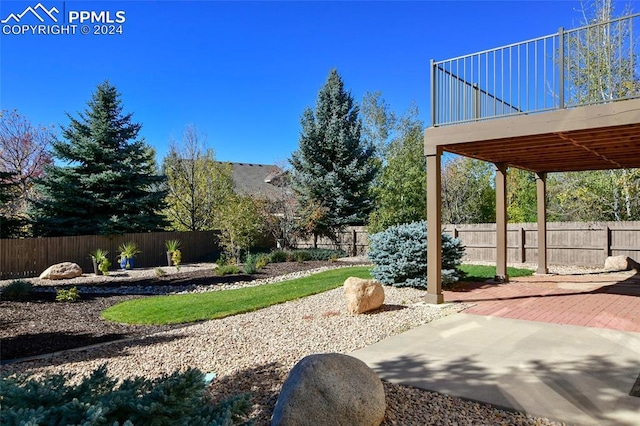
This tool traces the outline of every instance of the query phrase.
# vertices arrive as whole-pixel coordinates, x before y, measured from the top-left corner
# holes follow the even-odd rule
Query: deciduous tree
[[[220,214],[220,242],[228,256],[240,260],[242,250],[248,253],[260,236],[264,228],[263,218],[261,215],[261,201],[254,198],[248,195],[236,195],[231,196],[231,200],[223,205]]]
[[[370,232],[379,232],[390,226],[419,221],[426,219],[426,165],[424,157],[423,132],[424,124],[418,117],[418,106],[412,105],[407,113],[398,120],[394,131],[395,136],[388,146],[384,154],[384,166],[374,189],[376,208],[370,216],[369,226]]]
[[[5,237],[25,236],[28,232],[26,228],[28,203],[37,196],[33,188],[36,180],[43,176],[45,166],[52,163],[52,158],[48,150],[54,135],[53,128],[49,127],[32,125],[27,119],[16,111],[2,110],[0,114],[0,173],[3,173],[3,185],[7,188],[11,188],[12,196],[5,200],[1,211],[5,219],[3,229],[0,233]]]
[[[167,186],[166,207],[164,211],[172,229],[179,231],[189,231],[210,230],[218,228],[220,211],[222,207],[230,198],[233,193],[233,182],[231,165],[215,161],[213,150],[206,147],[204,136],[200,135],[194,125],[186,126],[180,145],[176,141],[171,142],[169,152],[163,161],[163,170],[167,177]]]
[[[599,103],[640,96],[640,78],[638,71],[637,41],[632,31],[630,21],[623,19],[610,24],[600,25],[593,25],[568,37],[567,44],[568,52],[565,57],[567,71],[568,97],[572,104]],[[560,174],[557,179],[562,183],[557,192],[559,212],[565,220],[637,220],[640,216],[638,201],[638,187],[640,183],[640,173],[636,170],[615,169],[611,170]],[[610,0],[595,0],[582,3],[581,14],[581,25],[603,24],[615,18],[614,3]],[[623,15],[631,14],[631,2],[625,8]]]
[[[455,224],[468,223],[486,223],[495,221],[495,193],[493,185],[493,164],[466,157],[454,156],[448,158],[444,163],[442,170],[442,222]]]

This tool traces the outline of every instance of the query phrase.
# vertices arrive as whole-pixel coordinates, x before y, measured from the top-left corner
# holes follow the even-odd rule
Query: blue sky
[[[120,90],[124,107],[143,127],[140,135],[157,150],[159,163],[165,155],[170,137],[179,140],[186,125],[193,124],[205,135],[218,160],[269,164],[283,163],[298,146],[301,114],[307,106],[314,106],[317,94],[331,68],[337,68],[358,104],[366,91],[380,91],[395,112],[402,113],[415,100],[423,120],[429,125],[429,61],[445,59],[557,32],[559,27],[571,28],[579,25],[579,1],[503,1],[323,2],[113,1],[39,1],[48,11],[55,6],[60,12],[54,16],[68,20],[70,12],[107,12],[113,21],[118,11],[124,11],[122,34],[104,35],[80,34],[81,23],[77,23],[76,34],[55,35],[5,34],[0,35],[0,108],[17,110],[35,124],[67,125],[66,112],[77,117],[97,85],[107,79]],[[1,1],[0,20],[38,4],[38,0],[19,2]],[[40,24],[30,13],[22,18],[20,24]],[[100,24],[87,22],[91,33]]]

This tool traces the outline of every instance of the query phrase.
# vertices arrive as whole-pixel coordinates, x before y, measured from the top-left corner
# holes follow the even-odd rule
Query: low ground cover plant
[[[308,260],[313,261],[325,261],[334,260],[338,258],[346,256],[346,254],[343,250],[335,249],[311,248],[306,249],[278,250],[272,251],[269,255],[269,259],[270,263],[276,263],[290,261],[304,262]]]
[[[105,363],[80,381],[70,381],[74,375],[50,373],[36,379],[26,374],[11,377],[4,373],[0,376],[0,392],[2,403],[0,414],[0,424],[8,426],[17,425],[57,424],[110,425],[170,425],[174,424],[191,425],[232,425],[248,413],[250,406],[248,395],[241,395],[213,405],[206,400],[205,392],[206,388],[205,375],[197,369],[190,369],[153,379],[139,377],[122,381],[109,377]]]
[[[372,275],[383,284],[401,287],[427,288],[426,276],[427,270],[427,232],[426,221],[421,221],[408,224],[399,225],[390,227],[383,231],[369,236],[369,246],[368,257],[374,264]],[[442,282],[445,287],[457,281],[464,275],[458,268],[464,255],[464,247],[459,239],[455,239],[447,234],[442,234]]]
[[[76,302],[80,297],[79,290],[74,286],[67,290],[65,289],[58,289],[56,292],[56,296],[55,300],[59,302]]]
[[[319,293],[342,286],[347,277],[353,276],[363,278],[371,278],[370,267],[349,267],[327,271],[302,278],[276,283],[231,290],[202,293],[162,296],[130,300],[113,306],[102,312],[102,317],[108,320],[121,323],[136,324],[153,324],[158,325],[183,323],[220,318],[241,313],[252,311],[280,303]]]
[[[218,266],[215,270],[216,274],[221,276],[226,275],[232,275],[241,273],[241,270],[237,265],[233,264],[226,264]]]
[[[8,285],[3,289],[1,294],[3,299],[8,299],[17,300],[24,299],[29,297],[33,289],[33,287],[31,283],[25,280],[14,280]]]

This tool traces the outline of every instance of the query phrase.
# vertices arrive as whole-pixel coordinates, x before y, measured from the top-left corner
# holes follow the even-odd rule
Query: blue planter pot
[[[134,258],[128,258],[124,257],[126,258],[122,258],[120,262],[120,266],[122,270],[131,269],[133,269],[134,265]]]

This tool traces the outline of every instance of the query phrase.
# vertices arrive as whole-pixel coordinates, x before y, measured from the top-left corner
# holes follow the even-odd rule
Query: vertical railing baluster
[[[433,126],[437,126],[439,123],[437,122],[436,105],[436,89],[435,85],[436,79],[436,68],[435,61],[431,59],[431,72],[430,76],[431,86],[431,121]]]
[[[564,30],[561,26],[558,33],[558,46],[559,50],[558,55],[558,67],[559,89],[559,97],[558,101],[560,110],[565,108],[564,95],[565,95],[564,90],[565,63],[564,58]]]

